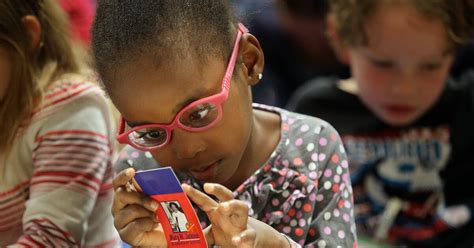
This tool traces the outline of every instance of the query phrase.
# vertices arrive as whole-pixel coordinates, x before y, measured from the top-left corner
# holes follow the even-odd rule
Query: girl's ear
[[[263,51],[256,37],[248,33],[247,33],[242,36],[241,46],[240,51],[241,49],[241,55],[245,76],[247,80],[246,80],[249,85],[255,85],[259,82],[262,77],[263,73],[264,61],[264,56]]]
[[[334,17],[331,13],[327,15],[326,26],[326,32],[329,42],[340,62],[344,64],[349,65],[350,64],[350,60],[349,53],[347,46],[343,43],[339,35],[339,31]]]
[[[30,48],[33,52],[34,51],[39,48],[40,45],[42,41],[41,40],[41,25],[39,21],[35,16],[31,15],[27,15],[22,18],[23,25],[24,25],[28,35],[30,43]]]

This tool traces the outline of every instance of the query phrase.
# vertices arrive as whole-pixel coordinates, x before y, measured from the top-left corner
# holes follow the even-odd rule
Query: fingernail
[[[182,189],[185,190],[189,190],[190,186],[188,184],[182,183],[184,184],[181,184]]]
[[[128,177],[132,177],[133,169],[130,169],[130,168],[126,170],[125,173]]]
[[[240,236],[235,236],[232,238],[232,242],[236,245],[238,245],[239,244],[241,240]]]
[[[158,203],[154,201],[151,201],[150,206],[154,211],[156,211],[158,207]]]
[[[214,188],[214,184],[210,183],[205,183],[204,186],[208,191],[212,191]]]
[[[230,205],[229,207],[229,203],[225,202],[223,203],[222,204],[222,208],[227,211],[228,209],[229,211]]]

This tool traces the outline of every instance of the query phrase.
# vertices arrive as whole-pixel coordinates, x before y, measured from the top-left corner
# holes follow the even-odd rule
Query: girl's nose
[[[409,96],[413,95],[416,91],[416,81],[415,77],[408,74],[403,74],[405,75],[400,75],[396,81],[392,83],[392,93],[399,96]]]
[[[172,135],[172,139],[169,144],[171,147],[173,152],[178,159],[190,159],[194,158],[201,152],[205,151],[206,149],[205,143],[203,141],[200,137],[201,134],[197,132],[190,132],[179,129],[174,129]]]

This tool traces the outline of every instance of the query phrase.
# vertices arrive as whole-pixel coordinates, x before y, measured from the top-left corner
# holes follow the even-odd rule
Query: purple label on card
[[[143,171],[138,171],[135,175],[135,179],[140,186],[143,192],[148,195],[167,194],[179,193],[183,191],[179,182],[176,176],[173,171],[170,167],[166,167]]]

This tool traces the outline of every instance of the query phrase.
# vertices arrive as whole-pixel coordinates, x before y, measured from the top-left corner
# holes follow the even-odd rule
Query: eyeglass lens
[[[205,127],[214,123],[218,117],[218,107],[212,103],[203,103],[189,109],[185,111],[178,117],[180,122],[187,130],[191,130]],[[167,141],[167,133],[165,129],[157,127],[153,128],[145,128],[137,130],[129,134],[128,138],[137,145],[147,147],[159,146],[163,144]]]

